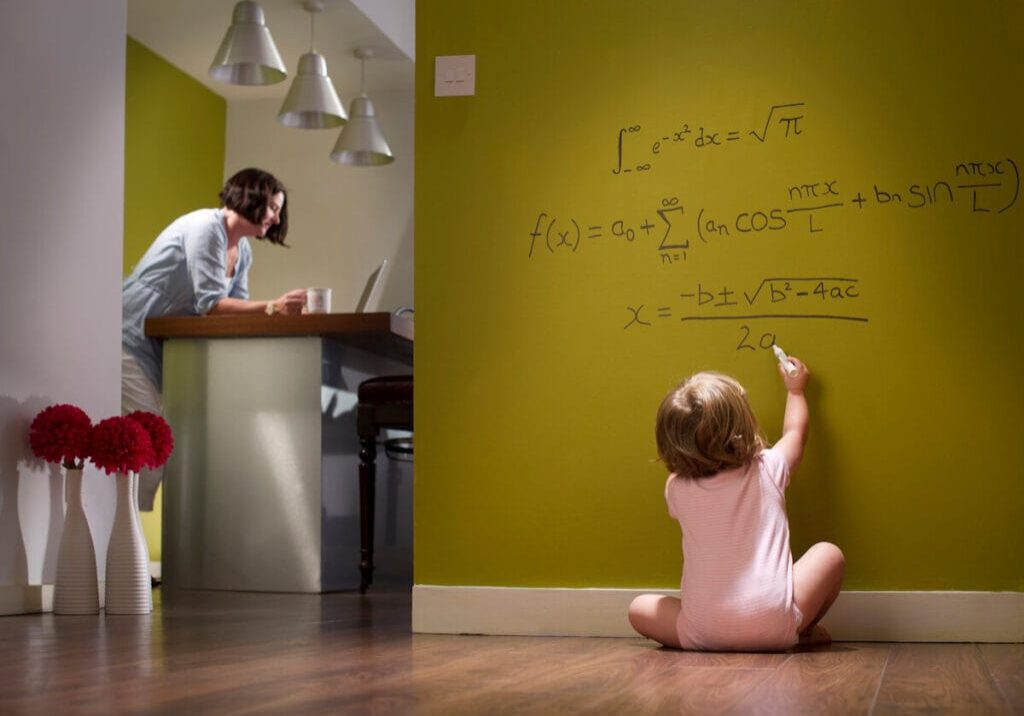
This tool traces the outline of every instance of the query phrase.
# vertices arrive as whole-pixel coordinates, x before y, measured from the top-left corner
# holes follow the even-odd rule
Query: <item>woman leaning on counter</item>
[[[162,342],[144,336],[144,322],[151,317],[239,313],[300,314],[305,302],[305,289],[294,289],[271,301],[249,300],[248,275],[253,260],[248,236],[284,246],[288,226],[285,188],[272,174],[250,167],[229,178],[220,194],[221,208],[195,210],[176,219],[157,237],[122,286],[122,414],[142,409],[163,415],[162,394]],[[140,475],[139,508],[150,512],[163,470],[143,470]]]

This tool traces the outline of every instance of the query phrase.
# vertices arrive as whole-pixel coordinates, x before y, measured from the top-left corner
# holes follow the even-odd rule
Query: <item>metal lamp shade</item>
[[[348,123],[344,126],[331,154],[331,159],[340,164],[356,166],[375,166],[388,164],[394,161],[394,157],[378,125],[373,104],[368,97],[361,96],[354,99],[351,104]]]
[[[242,0],[236,4],[233,11],[232,22],[208,71],[209,76],[216,80],[237,85],[268,85],[283,81],[288,74],[266,25],[263,10],[259,4],[251,0]]]
[[[331,128],[343,125],[347,120],[347,115],[328,75],[325,58],[314,51],[302,55],[299,61],[298,71],[278,114],[278,121],[284,126],[306,129]]]

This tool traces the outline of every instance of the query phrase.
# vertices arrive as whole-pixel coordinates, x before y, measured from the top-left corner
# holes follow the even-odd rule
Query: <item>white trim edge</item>
[[[412,603],[412,630],[418,633],[561,636],[638,637],[628,622],[627,609],[633,598],[641,593],[654,593],[679,596],[676,590],[522,588],[414,585]],[[1000,642],[1024,642],[1024,592],[938,591],[844,591],[822,622],[837,641]]]
[[[0,616],[40,613],[52,611],[53,601],[53,585],[0,585]]]

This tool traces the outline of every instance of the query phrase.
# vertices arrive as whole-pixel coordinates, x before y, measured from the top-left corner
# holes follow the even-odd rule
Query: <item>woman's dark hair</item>
[[[275,194],[280,193],[287,195],[284,185],[270,173],[256,168],[247,168],[238,172],[228,179],[219,195],[222,207],[231,209],[256,225],[261,224],[268,203]],[[288,232],[287,200],[281,208],[279,215],[279,223],[271,227],[263,238],[279,245],[286,245],[284,240]]]

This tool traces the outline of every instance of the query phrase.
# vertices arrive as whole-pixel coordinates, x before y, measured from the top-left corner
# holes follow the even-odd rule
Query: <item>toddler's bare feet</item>
[[[824,645],[828,645],[832,643],[832,639],[830,634],[822,625],[814,625],[805,632],[800,634],[798,643],[802,646]]]

